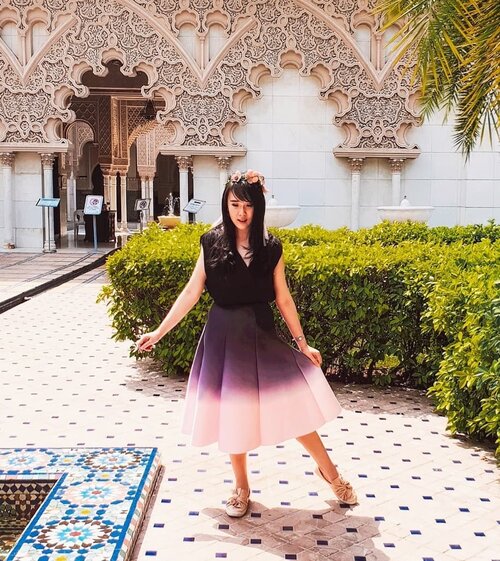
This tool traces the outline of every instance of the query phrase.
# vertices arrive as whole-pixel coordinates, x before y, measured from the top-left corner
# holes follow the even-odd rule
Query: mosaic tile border
[[[116,448],[22,448],[0,449],[0,480],[11,479],[38,479],[42,477],[59,478],[35,516],[30,522],[5,561],[126,561],[130,555],[150,496],[160,467],[160,456],[157,448],[120,447]]]

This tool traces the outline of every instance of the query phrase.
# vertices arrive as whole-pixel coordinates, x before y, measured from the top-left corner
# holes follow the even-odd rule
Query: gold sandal
[[[354,505],[358,503],[357,496],[350,483],[343,479],[340,475],[331,482],[325,477],[318,465],[318,467],[315,469],[315,473],[328,484],[338,499],[344,503],[351,505]]]

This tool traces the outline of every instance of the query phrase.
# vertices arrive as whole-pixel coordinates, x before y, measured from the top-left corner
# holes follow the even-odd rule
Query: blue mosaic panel
[[[150,494],[160,466],[159,452],[156,448],[125,447],[121,448],[50,448],[0,449],[0,479],[37,479],[42,474],[58,480],[56,484],[7,557],[5,561],[120,561],[128,559]]]

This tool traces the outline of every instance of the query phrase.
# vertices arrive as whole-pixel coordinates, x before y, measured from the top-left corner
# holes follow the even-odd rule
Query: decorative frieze
[[[369,27],[373,37],[380,37],[378,18],[370,14],[374,0],[345,1],[323,0],[276,2],[230,0],[218,1],[215,12],[212,2],[180,2],[176,0],[104,0],[100,2],[74,0],[70,2],[44,2],[44,13],[52,32],[36,54],[19,58],[5,50],[0,50],[0,142],[54,142],[59,139],[60,123],[69,123],[76,118],[68,100],[87,97],[89,91],[82,83],[83,72],[90,70],[97,75],[105,75],[111,47],[122,62],[121,72],[130,77],[139,69],[147,74],[148,81],[143,93],[150,98],[156,93],[164,97],[164,109],[158,112],[157,120],[165,125],[175,124],[175,144],[182,146],[238,147],[232,136],[235,127],[245,123],[244,100],[249,95],[257,98],[261,92],[260,80],[266,75],[279,76],[285,65],[293,64],[303,76],[315,75],[319,82],[318,93],[321,99],[335,99],[339,108],[333,123],[346,131],[342,147],[366,149],[411,149],[404,138],[408,126],[420,124],[414,103],[417,86],[409,82],[415,62],[411,52],[395,62],[372,61],[365,57],[356,43],[356,26],[361,22]],[[188,55],[178,37],[186,24],[196,27],[195,39],[205,46],[213,24],[228,30],[223,40],[207,61]],[[130,139],[119,136],[120,146],[112,145],[111,131],[119,112],[112,113],[108,97],[98,99],[100,121],[109,123],[109,134],[99,138],[100,156],[112,157],[113,151],[119,155]],[[23,1],[18,9],[0,14],[0,28],[4,18],[18,17],[19,30],[26,26],[27,3]],[[129,115],[132,124],[139,118],[133,110]],[[128,138],[134,132],[127,128]]]

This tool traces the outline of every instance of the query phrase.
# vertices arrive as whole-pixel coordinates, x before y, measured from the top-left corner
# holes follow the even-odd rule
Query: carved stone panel
[[[13,51],[0,37],[0,142],[55,142],[61,133],[60,123],[71,123],[76,117],[73,107],[67,107],[72,96],[83,98],[90,94],[81,77],[88,70],[101,77],[107,73],[106,63],[115,58],[122,62],[121,72],[130,77],[140,70],[148,76],[148,84],[142,88],[145,96],[161,95],[165,106],[157,115],[161,123],[175,127],[177,144],[188,146],[235,146],[232,134],[235,126],[245,123],[244,100],[249,96],[260,97],[260,79],[265,75],[279,76],[285,66],[294,65],[302,76],[315,75],[320,82],[319,97],[336,99],[338,110],[333,123],[346,131],[343,147],[355,149],[409,149],[405,134],[408,127],[419,123],[414,103],[418,90],[408,82],[414,60],[404,58],[395,65],[385,50],[384,36],[379,30],[379,22],[371,12],[373,0],[193,0],[4,0],[0,18],[16,21],[20,33],[27,34],[34,21],[44,21],[47,27],[47,36],[36,52]],[[99,114],[107,115],[111,123],[109,138],[101,138],[103,156],[121,158],[123,147],[130,143],[131,129],[121,130],[116,138],[111,133],[118,125],[116,119],[137,120],[133,110],[115,107],[99,98]],[[205,54],[212,31],[221,28],[220,43],[211,53]],[[192,54],[182,36],[185,25],[194,26]],[[359,27],[364,25],[369,37],[363,43],[359,38]]]

